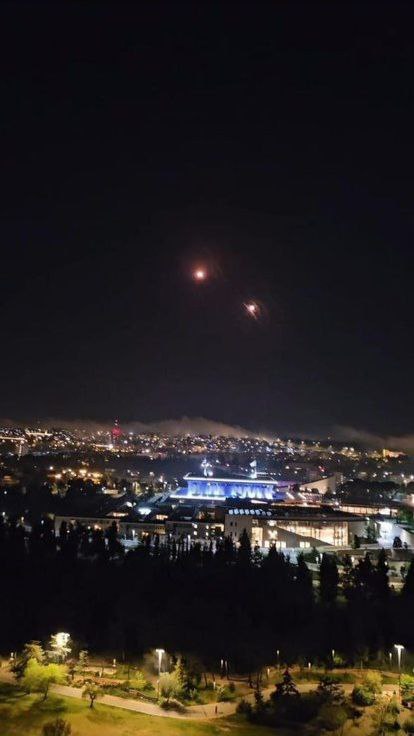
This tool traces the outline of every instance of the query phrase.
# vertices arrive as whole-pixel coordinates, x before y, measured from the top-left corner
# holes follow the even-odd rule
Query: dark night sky
[[[201,416],[255,428],[313,432],[347,424],[377,432],[404,433],[413,430],[413,201],[414,71],[413,12],[408,4],[236,4],[214,3],[129,5],[88,3],[16,4],[0,6],[1,102],[1,345],[0,416],[150,420],[183,416]],[[268,314],[259,324],[245,317],[240,304],[248,298],[261,299]],[[191,280],[191,267],[200,260],[215,268],[215,278],[198,288]]]

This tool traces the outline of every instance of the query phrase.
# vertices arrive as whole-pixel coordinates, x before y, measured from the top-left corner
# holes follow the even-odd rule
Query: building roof
[[[360,515],[355,515],[347,512],[343,512],[328,506],[296,506],[291,505],[285,506],[272,507],[272,510],[260,508],[248,508],[244,509],[239,507],[230,508],[227,513],[232,515],[249,516],[264,518],[271,520],[296,520],[319,521],[361,521]]]

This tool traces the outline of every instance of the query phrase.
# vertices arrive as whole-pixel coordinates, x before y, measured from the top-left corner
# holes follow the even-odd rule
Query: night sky
[[[406,433],[412,431],[413,381],[414,70],[413,13],[409,4],[213,3],[127,5],[94,3],[15,4],[0,6],[1,178],[1,336],[0,417],[143,420],[199,416],[256,429],[316,433],[344,424],[380,433]],[[250,319],[242,305],[252,298],[263,306],[260,320]],[[201,263],[211,274],[204,284],[193,283],[192,270]]]

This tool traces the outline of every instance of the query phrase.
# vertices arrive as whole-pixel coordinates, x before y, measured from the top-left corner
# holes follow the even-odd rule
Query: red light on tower
[[[118,419],[116,419],[114,423],[114,425],[111,431],[112,444],[114,445],[118,444],[120,438],[122,434],[121,428],[120,428]]]

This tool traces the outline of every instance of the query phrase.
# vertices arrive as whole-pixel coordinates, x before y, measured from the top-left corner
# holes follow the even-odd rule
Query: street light
[[[161,669],[162,657],[165,652],[165,650],[160,648],[158,648],[154,650],[158,656],[158,674],[157,687],[158,699],[160,695],[160,679]]]
[[[396,649],[397,653],[398,666],[399,680],[399,696],[401,700],[401,656],[403,649],[404,651],[404,646],[400,644],[395,644],[394,647]]]
[[[155,650],[158,656],[158,677],[160,677],[161,669],[162,658],[165,651],[165,650],[160,648]]]

